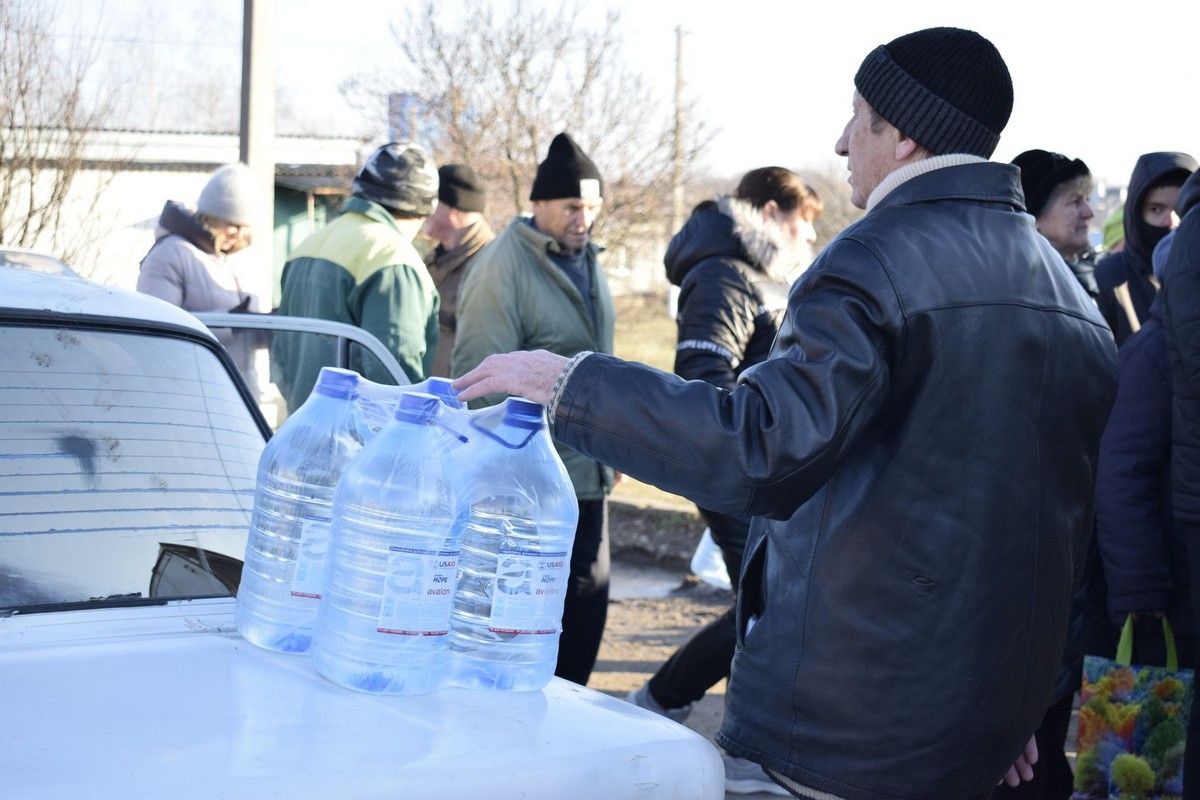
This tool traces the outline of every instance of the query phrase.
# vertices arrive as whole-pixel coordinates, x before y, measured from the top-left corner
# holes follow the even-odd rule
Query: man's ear
[[[896,138],[894,153],[896,161],[901,162],[906,162],[926,157],[929,155],[925,148],[919,144],[914,140],[893,127],[892,129]]]
[[[908,161],[921,147],[914,140],[902,134],[897,131],[897,139],[895,145],[895,157],[897,161]]]

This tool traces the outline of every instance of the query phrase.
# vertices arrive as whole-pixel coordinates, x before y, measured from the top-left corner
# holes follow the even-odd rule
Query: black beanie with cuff
[[[853,81],[860,95],[883,118],[932,154],[966,153],[990,159],[1013,110],[1013,85],[1007,66],[993,44],[976,32],[941,26],[907,34],[873,50],[862,63]]]

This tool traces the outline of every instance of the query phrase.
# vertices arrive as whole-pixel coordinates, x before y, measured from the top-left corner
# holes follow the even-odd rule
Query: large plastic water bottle
[[[308,400],[291,415],[268,442],[259,461],[251,526],[235,611],[236,626],[245,639],[264,648],[291,653],[308,651],[320,600],[334,491],[341,475],[363,446],[363,433],[355,403],[359,375],[346,369],[323,368]]]
[[[450,635],[452,684],[474,688],[533,691],[543,688],[553,675],[556,665],[571,551],[578,518],[578,505],[572,485],[547,431],[542,405],[511,397],[501,405],[471,413],[471,442],[464,450],[472,465],[465,487],[470,503],[469,517],[460,539],[459,580],[455,596]]]
[[[422,393],[403,393],[393,421],[368,443],[342,478],[334,498],[332,532],[325,588],[313,641],[312,656],[317,671],[339,685],[367,692],[390,694],[418,694],[432,691],[444,682],[448,665],[447,636],[458,562],[458,545],[454,532],[456,497],[446,452],[453,438],[440,423],[444,407],[435,396]]]

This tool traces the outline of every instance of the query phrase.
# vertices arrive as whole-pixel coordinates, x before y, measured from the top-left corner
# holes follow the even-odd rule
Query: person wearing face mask
[[[1095,215],[1087,199],[1093,189],[1092,176],[1086,164],[1081,159],[1072,159],[1059,153],[1035,149],[1023,152],[1010,162],[1021,168],[1021,181],[1027,211],[1035,217],[1037,229],[1062,256],[1088,294],[1095,300],[1099,293],[1094,274],[1095,265],[1089,238],[1089,224]]]
[[[824,208],[819,197],[796,173],[772,165],[747,172],[732,195],[702,202],[670,243],[663,262],[670,282],[680,287],[675,373],[688,380],[701,380],[732,391],[744,370],[765,360],[779,328],[792,281],[809,262],[815,235],[812,224]],[[680,722],[707,690],[728,676],[737,638],[733,607],[699,630],[667,660],[647,683],[627,696],[631,702]],[[697,508],[721,551],[729,575],[735,580],[739,573],[751,518]],[[752,762],[726,756],[726,790],[737,793],[762,792],[787,794]]]
[[[1125,245],[1121,251],[1101,259],[1096,268],[1096,278],[1100,291],[1098,303],[1102,315],[1110,327],[1118,347],[1145,322],[1159,285],[1152,272],[1152,254],[1156,245],[1178,222],[1175,208],[1182,185],[1199,164],[1192,156],[1181,152],[1155,152],[1141,155],[1131,175],[1124,211]]]

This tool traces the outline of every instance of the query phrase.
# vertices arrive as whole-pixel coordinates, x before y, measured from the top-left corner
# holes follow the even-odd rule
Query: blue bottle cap
[[[438,398],[431,394],[419,392],[403,392],[395,414],[395,419],[406,422],[419,424],[427,422],[437,417],[441,410],[441,402]]]
[[[451,386],[452,379],[441,377],[431,377],[426,380],[427,387],[427,391],[440,399],[443,403],[452,408],[463,408],[462,404],[458,399],[457,394]]]
[[[351,399],[357,396],[357,391],[359,375],[355,371],[332,367],[322,367],[314,391],[325,396],[346,399]]]
[[[540,429],[544,424],[545,406],[522,398],[510,397],[505,402],[505,424],[527,429]]]

